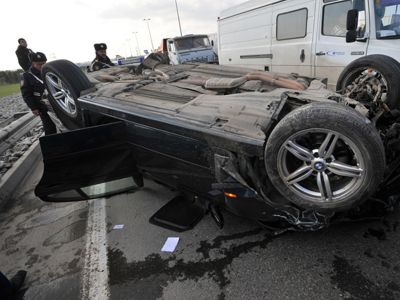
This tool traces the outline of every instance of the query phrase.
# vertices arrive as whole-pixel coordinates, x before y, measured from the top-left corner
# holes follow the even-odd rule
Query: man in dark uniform
[[[31,59],[32,65],[27,72],[23,73],[22,77],[21,86],[21,91],[23,98],[27,105],[31,110],[33,114],[40,117],[42,121],[45,135],[52,134],[57,132],[56,126],[48,114],[48,110],[46,105],[42,100],[45,88],[43,81],[41,78],[41,71],[43,66],[47,60],[46,56],[42,52],[38,52],[31,55]]]
[[[30,69],[31,63],[30,56],[33,52],[31,49],[27,48],[27,43],[25,39],[21,38],[18,40],[19,45],[16,51],[16,53],[18,60],[19,64],[24,71],[28,71],[29,67]]]
[[[107,55],[106,51],[108,46],[104,43],[99,43],[94,45],[96,56],[96,58],[92,61],[90,69],[91,71],[95,71],[106,68],[109,68],[114,65],[111,61]]]

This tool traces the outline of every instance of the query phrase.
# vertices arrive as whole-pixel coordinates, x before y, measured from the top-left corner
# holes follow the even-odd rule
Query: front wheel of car
[[[377,55],[370,55],[356,59],[352,62],[343,70],[338,79],[336,88],[338,92],[351,98],[355,99],[363,104],[368,106],[373,102],[380,100],[384,100],[388,107],[392,109],[398,109],[400,106],[400,87],[399,83],[400,79],[400,64],[393,58],[383,55],[375,54]]]
[[[67,60],[56,60],[43,65],[42,74],[45,86],[49,94],[49,101],[57,116],[68,129],[76,129],[82,127],[82,120],[81,111],[77,100],[83,90],[90,88],[92,85],[87,77],[78,66]]]
[[[383,145],[378,132],[372,125],[369,120],[351,108],[335,103],[313,103],[301,107],[291,112],[282,119],[274,129],[268,139],[265,150],[265,164],[268,176],[276,188],[283,196],[296,205],[305,209],[314,209],[318,211],[339,211],[349,209],[365,201],[377,188],[383,179],[385,167],[385,157]]]

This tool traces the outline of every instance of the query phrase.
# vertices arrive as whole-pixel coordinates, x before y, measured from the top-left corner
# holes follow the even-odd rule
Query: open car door
[[[85,128],[54,135],[45,136],[39,139],[43,157],[44,169],[43,175],[35,190],[35,194],[44,201],[57,202],[77,201],[108,196],[134,189],[143,185],[143,177],[137,168],[132,148],[127,142],[127,134],[125,122],[117,122],[109,124]]]

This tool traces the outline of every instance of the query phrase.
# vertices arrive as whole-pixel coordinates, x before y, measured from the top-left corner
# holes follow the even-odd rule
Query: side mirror
[[[354,31],[357,29],[358,23],[358,10],[356,9],[350,9],[347,14],[346,29],[349,31]]]
[[[347,14],[346,27],[347,31],[346,36],[346,42],[348,43],[355,42],[357,39],[357,30],[356,32],[358,25],[358,10],[356,9],[350,9]]]
[[[211,44],[213,47],[214,45],[214,41],[212,39]]]
[[[349,30],[351,31],[347,31],[346,36],[346,43],[351,43],[356,41],[357,39],[357,31],[355,30]]]

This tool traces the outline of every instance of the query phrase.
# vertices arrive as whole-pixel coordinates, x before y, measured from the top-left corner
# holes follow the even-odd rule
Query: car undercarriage
[[[384,100],[384,87],[370,99],[364,94],[366,101],[350,98],[357,88],[358,80],[347,94],[343,95],[327,90],[324,80],[299,76],[295,74],[285,75],[240,68],[204,64],[164,65],[159,57],[152,55],[140,66],[116,67],[102,70],[85,75],[69,61],[57,61],[47,64],[43,72],[50,102],[58,117],[72,131],[43,137],[41,143],[44,160],[44,175],[36,190],[37,196],[46,201],[77,201],[112,194],[106,189],[92,195],[88,192],[91,186],[131,177],[137,189],[143,185],[143,176],[180,191],[185,196],[173,200],[151,218],[150,222],[176,230],[191,229],[205,213],[210,212],[219,225],[223,225],[222,209],[257,221],[269,228],[311,230],[323,228],[333,222],[377,217],[380,213],[391,209],[398,199],[399,187],[400,115],[397,108],[389,107]],[[120,187],[117,192],[127,191]]]

